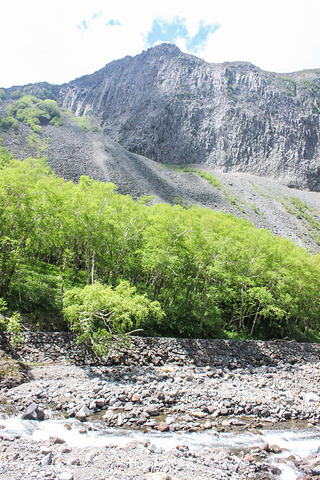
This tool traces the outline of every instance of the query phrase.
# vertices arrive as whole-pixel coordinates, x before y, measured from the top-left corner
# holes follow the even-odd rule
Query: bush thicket
[[[29,125],[34,132],[40,132],[42,125],[52,124],[56,126],[62,125],[63,121],[63,115],[55,100],[49,99],[42,100],[32,95],[25,95],[17,100],[9,104],[6,109],[6,113],[8,117],[13,117],[20,121]]]
[[[0,182],[0,296],[6,301],[9,311],[18,311],[33,328],[68,329],[69,322],[78,331],[83,311],[90,319],[88,330],[108,329],[112,318],[111,330],[122,331],[141,325],[145,334],[203,337],[260,338],[295,338],[299,340],[319,340],[320,306],[320,256],[310,254],[290,241],[273,235],[267,230],[257,229],[249,222],[224,213],[193,206],[186,209],[179,205],[150,204],[150,199],[135,201],[129,196],[117,195],[115,185],[95,181],[83,175],[77,185],[56,177],[43,159],[29,159],[22,162],[11,160],[2,149],[0,153],[3,158]],[[130,293],[127,302],[138,301],[132,311],[126,311],[122,322],[117,316],[115,304],[117,295],[122,300],[126,298],[126,292]],[[106,294],[104,303],[93,306],[99,288]],[[89,311],[78,301],[82,298],[88,298],[94,308]],[[147,309],[144,317],[139,317],[142,307]],[[109,320],[105,323],[106,317],[96,317],[97,312],[107,316]]]

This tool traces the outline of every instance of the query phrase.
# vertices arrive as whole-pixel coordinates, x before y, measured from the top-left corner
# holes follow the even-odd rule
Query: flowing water
[[[299,474],[292,462],[279,463],[279,459],[294,455],[298,460],[317,452],[320,446],[320,430],[316,427],[299,422],[277,426],[272,429],[264,429],[258,432],[219,432],[209,431],[188,433],[184,432],[153,432],[143,433],[137,430],[106,428],[102,422],[90,422],[82,423],[74,419],[62,420],[51,419],[40,422],[22,420],[19,416],[0,420],[3,427],[2,433],[9,435],[18,435],[40,441],[46,440],[53,435],[63,438],[70,447],[84,448],[89,447],[101,447],[111,445],[124,446],[135,439],[144,442],[148,440],[157,448],[167,450],[174,448],[178,445],[186,445],[191,450],[198,450],[205,447],[218,448],[225,448],[237,452],[244,451],[248,452],[251,448],[261,445],[266,442],[270,445],[275,444],[284,449],[280,454],[268,456],[268,462],[272,463],[282,470],[281,480],[295,480]]]

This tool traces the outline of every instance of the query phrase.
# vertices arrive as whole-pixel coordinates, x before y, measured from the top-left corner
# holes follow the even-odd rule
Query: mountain
[[[307,71],[281,75],[263,71],[249,63],[241,62],[210,64],[196,57],[183,53],[175,45],[163,44],[137,55],[112,62],[99,71],[60,86],[43,83],[6,89],[0,110],[0,114],[21,95],[28,94],[54,99],[64,111],[65,119],[61,127],[43,123],[39,133],[30,140],[30,127],[20,121],[17,130],[10,129],[2,131],[3,145],[19,159],[32,155],[47,155],[49,164],[58,175],[76,181],[83,173],[98,180],[116,183],[120,193],[130,194],[137,198],[146,195],[154,195],[156,201],[199,205],[228,212],[248,219],[260,228],[268,228],[276,234],[289,238],[313,252],[318,252],[320,243],[320,155],[319,151],[320,115],[320,71]]]
[[[209,64],[199,58],[182,53],[175,45],[163,44],[134,57],[128,57],[111,63],[92,75],[83,77],[62,87],[59,94],[61,104],[77,115],[97,117],[104,132],[131,152],[143,155],[161,163],[197,163],[209,165],[223,172],[246,172],[278,179],[286,185],[320,191],[319,115],[320,111],[320,71],[307,71],[283,75],[265,72],[250,64],[241,62],[217,64]]]

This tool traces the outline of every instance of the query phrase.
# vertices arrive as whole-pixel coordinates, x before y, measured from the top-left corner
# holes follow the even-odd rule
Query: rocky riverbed
[[[29,368],[29,381],[12,388],[3,387],[1,395],[0,442],[0,479],[12,480],[29,478],[44,479],[104,480],[109,479],[165,480],[175,479],[264,479],[279,478],[286,465],[299,469],[302,478],[320,478],[320,454],[305,459],[285,453],[281,447],[263,441],[263,432],[276,427],[304,422],[316,429],[320,416],[320,401],[319,390],[320,362],[231,369],[203,366],[167,364],[160,366],[91,366],[81,367],[68,364],[50,364]],[[29,425],[45,424],[47,417],[60,422],[62,431],[38,438],[17,433],[7,428],[8,418],[21,417],[21,422]],[[68,437],[70,430],[84,436],[102,427],[115,432],[114,441],[103,446],[78,447],[77,442],[70,447]],[[256,434],[257,442],[230,448],[217,447],[214,440],[229,432],[235,435]],[[208,435],[210,442],[195,449],[185,444],[185,435]],[[136,438],[129,438],[127,443],[119,444],[118,431],[144,433]],[[290,477],[283,476],[280,478],[298,478],[299,472]],[[176,443],[169,440],[175,434]],[[154,443],[155,433],[158,442]],[[275,458],[282,452],[280,459]]]

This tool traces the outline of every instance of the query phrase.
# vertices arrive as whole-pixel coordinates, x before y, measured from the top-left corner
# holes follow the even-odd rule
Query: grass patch
[[[306,203],[301,201],[298,197],[286,197],[281,200],[281,204],[285,207],[288,213],[303,221],[310,235],[315,241],[320,246],[320,222],[319,220],[320,212]]]
[[[89,118],[77,116],[66,110],[66,114],[76,123],[77,123],[84,132],[92,132],[97,133],[99,130],[98,126],[93,123]]]
[[[221,187],[221,182],[213,175],[207,172],[200,169],[183,164],[179,164],[177,165],[171,164],[173,165],[168,165],[169,168],[179,173],[190,173],[195,174],[201,177],[206,179],[211,185],[218,189],[222,188]]]

